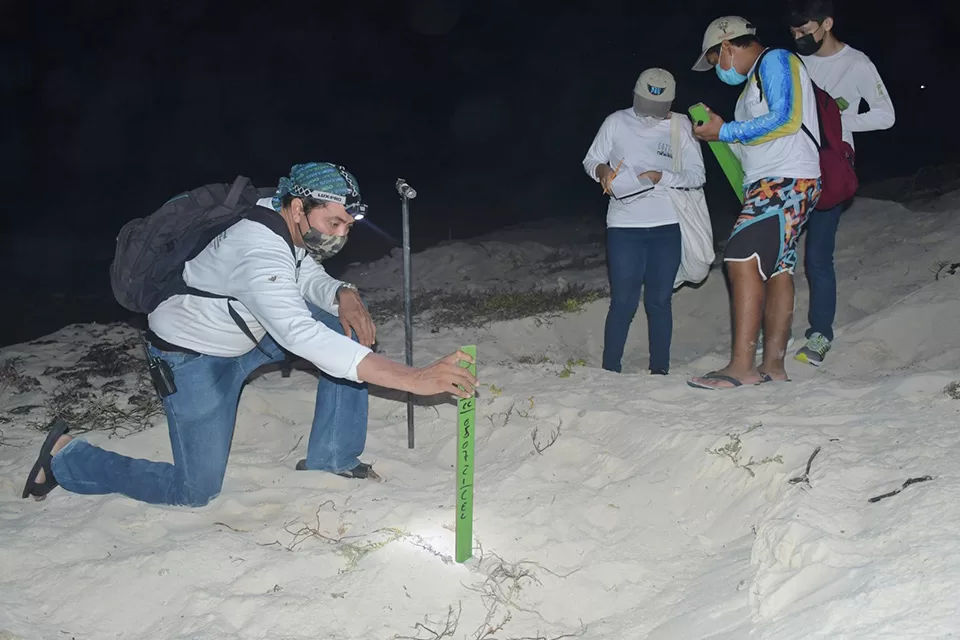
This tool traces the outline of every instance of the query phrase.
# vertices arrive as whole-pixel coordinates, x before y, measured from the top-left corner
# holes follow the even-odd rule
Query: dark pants
[[[681,260],[681,235],[679,223],[649,228],[607,228],[607,262],[611,293],[611,301],[605,325],[603,358],[602,365],[604,369],[620,372],[623,353],[630,326],[638,308],[642,291],[647,318],[650,359],[649,369],[668,371],[672,333],[672,299],[674,282]]]
[[[805,334],[808,338],[814,333],[822,333],[830,342],[834,339],[833,326],[836,312],[837,286],[834,264],[835,241],[841,215],[846,206],[842,204],[828,210],[814,210],[808,218],[806,226],[805,263],[805,273],[810,289],[810,300],[808,316],[809,327]]]

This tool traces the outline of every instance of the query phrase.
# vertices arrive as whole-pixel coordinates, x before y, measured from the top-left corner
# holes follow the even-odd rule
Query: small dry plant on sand
[[[555,430],[551,430],[549,436],[541,439],[538,428],[534,428],[531,434],[532,443],[537,454],[542,455],[544,451],[555,444],[561,434],[562,423],[562,419],[558,419],[559,421],[558,425]]]
[[[569,358],[563,368],[557,375],[561,378],[568,378],[575,373],[575,367],[579,366],[583,367],[586,366],[586,362],[583,358],[579,359]]]
[[[509,424],[511,417],[515,415],[522,419],[532,421],[544,420],[534,414],[535,400],[531,396],[527,401],[530,409],[516,409],[516,403],[510,405],[506,411],[486,415],[493,429],[503,428]],[[555,428],[551,426],[548,435],[543,435],[538,427],[533,428],[530,435],[534,450],[538,455],[542,455],[544,451],[555,444],[561,435],[562,431],[563,421],[562,417],[556,417],[557,423]]]
[[[729,458],[732,462],[735,468],[741,468],[752,477],[756,475],[752,468],[774,462],[782,464],[782,456],[780,455],[765,458],[756,462],[752,456],[745,462],[742,461],[742,444],[741,437],[761,427],[762,423],[758,422],[750,426],[742,433],[728,433],[729,442],[722,446],[713,449],[707,448],[705,449],[708,454]]]
[[[40,387],[40,383],[36,378],[26,375],[22,370],[23,358],[19,356],[6,359],[0,366],[0,388],[16,393],[24,393],[36,389]]]
[[[945,386],[944,391],[945,395],[955,400],[960,400],[960,381],[955,381]]]
[[[550,358],[545,353],[541,353],[537,354],[525,354],[514,358],[514,362],[521,365],[535,365],[546,364],[551,362]]]
[[[339,511],[334,501],[328,500],[318,506],[313,523],[307,523],[294,520],[285,524],[283,529],[291,537],[286,545],[282,545],[279,540],[269,545],[280,545],[289,551],[295,551],[309,540],[316,540],[332,546],[336,552],[343,556],[347,564],[347,570],[355,568],[363,558],[393,542],[408,536],[406,532],[396,528],[380,528],[368,533],[355,535],[346,535],[351,526],[346,517],[357,512],[349,509]],[[323,524],[324,515],[337,514],[335,531],[330,531],[330,527]],[[344,507],[350,502],[348,497]],[[329,514],[325,510],[328,506],[330,510]]]
[[[543,585],[537,573],[541,572],[563,580],[578,570],[565,574],[558,574],[547,569],[538,563],[529,561],[511,563],[492,553],[484,555],[481,548],[477,570],[485,576],[482,580],[466,588],[479,596],[486,611],[483,621],[475,630],[457,635],[462,615],[462,602],[449,607],[445,617],[433,620],[428,616],[414,625],[415,635],[395,635],[390,640],[436,640],[440,638],[457,638],[465,640],[557,640],[580,637],[587,631],[583,622],[577,632],[552,635],[539,631],[532,635],[513,635],[508,632],[515,613],[524,613],[536,617],[545,624],[550,625],[537,610],[520,605],[520,597],[525,590]]]
[[[955,275],[960,267],[960,262],[955,262],[948,260],[938,260],[930,270],[935,276],[935,280],[938,281],[950,275]]]

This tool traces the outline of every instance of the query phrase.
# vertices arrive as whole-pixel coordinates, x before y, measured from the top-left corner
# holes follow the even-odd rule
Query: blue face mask
[[[722,82],[734,86],[742,84],[747,80],[747,76],[738,72],[735,67],[731,58],[731,65],[729,69],[722,69],[720,65],[720,61],[718,58],[718,62],[715,68],[717,75]],[[722,57],[722,49],[721,51],[721,59]]]

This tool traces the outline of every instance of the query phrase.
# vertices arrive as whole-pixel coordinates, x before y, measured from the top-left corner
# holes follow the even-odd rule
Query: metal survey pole
[[[403,286],[406,364],[413,367],[412,308],[412,288],[410,238],[409,209],[409,201],[415,198],[417,194],[416,190],[409,186],[403,178],[397,178],[396,187],[402,199],[403,255]],[[413,396],[407,393],[407,414],[408,448],[413,449],[415,444],[414,427],[414,417]]]

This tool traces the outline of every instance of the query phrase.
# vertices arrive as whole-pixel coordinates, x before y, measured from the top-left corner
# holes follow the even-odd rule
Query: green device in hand
[[[740,162],[727,143],[717,141],[713,141],[708,144],[740,201],[742,204],[744,197],[743,181],[744,175]],[[698,126],[710,119],[704,103],[697,103],[689,108],[688,112],[693,120]]]

